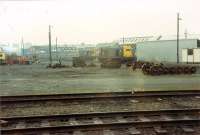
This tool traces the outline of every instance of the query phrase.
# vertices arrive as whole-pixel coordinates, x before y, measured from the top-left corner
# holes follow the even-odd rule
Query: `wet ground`
[[[168,90],[185,89],[183,90],[192,89],[200,89],[200,73],[191,75],[171,75],[155,76],[151,76],[143,75],[143,73],[138,70],[133,72],[131,68],[122,67],[121,69],[101,69],[100,67],[78,68],[49,69],[46,68],[46,65],[39,64],[39,65],[34,64],[32,65],[16,65],[0,66],[0,95],[10,95],[33,94],[46,94],[61,93],[94,92],[117,91],[142,90]]]

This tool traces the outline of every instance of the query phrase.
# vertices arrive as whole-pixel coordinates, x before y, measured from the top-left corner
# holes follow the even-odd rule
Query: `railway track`
[[[94,113],[80,114],[54,115],[40,116],[7,117],[1,117],[1,121],[5,122],[0,126],[2,127],[1,131],[2,135],[8,135],[13,134],[22,135],[26,134],[31,135],[57,135],[55,134],[64,135],[83,135],[87,134],[112,135],[116,135],[121,134],[126,135],[146,135],[145,132],[148,131],[148,135],[152,132],[152,133],[157,134],[167,134],[172,135],[175,133],[182,135],[185,133],[193,134],[197,135],[200,134],[200,109],[195,109],[183,110],[177,109],[179,110],[170,110],[148,111],[121,112]]]
[[[72,101],[77,101],[95,100],[116,99],[121,99],[134,98],[134,99],[150,97],[153,98],[172,97],[181,97],[194,96],[199,97],[200,95],[200,90],[180,90],[178,91],[145,91],[125,92],[116,92],[98,93],[89,93],[71,94],[59,94],[41,95],[29,95],[11,96],[0,96],[1,102],[3,104],[10,104],[14,103],[14,104],[27,102],[31,102],[52,101],[67,101],[65,100]]]

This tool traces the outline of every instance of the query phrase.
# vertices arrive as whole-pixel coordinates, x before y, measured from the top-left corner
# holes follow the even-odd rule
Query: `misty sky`
[[[48,43],[48,25],[52,24],[52,32],[53,42],[55,41],[55,37],[58,36],[59,43],[79,43],[83,42],[88,43],[109,42],[120,38],[124,36],[126,37],[139,36],[176,35],[176,15],[179,11],[182,19],[180,26],[180,33],[183,34],[186,28],[189,34],[200,34],[200,0],[64,0],[34,0],[30,1],[18,0],[0,0],[0,42],[20,42],[22,35],[25,42],[30,42],[40,44]]]

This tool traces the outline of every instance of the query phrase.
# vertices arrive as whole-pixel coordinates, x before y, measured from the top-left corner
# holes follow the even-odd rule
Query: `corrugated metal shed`
[[[137,60],[148,61],[168,62],[176,62],[177,60],[177,41],[175,40],[160,40],[156,41],[150,41],[137,43],[136,48],[136,52]],[[181,63],[182,57],[182,49],[184,48],[188,48],[190,49],[200,47],[198,39],[181,39],[179,42],[179,59]]]

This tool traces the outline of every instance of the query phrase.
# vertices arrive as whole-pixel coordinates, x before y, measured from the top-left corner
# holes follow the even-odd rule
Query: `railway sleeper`
[[[47,127],[51,125],[50,124],[48,120],[42,120],[41,123],[42,128],[43,127]]]
[[[128,121],[121,116],[117,116],[116,119],[120,122],[124,122],[124,123]]]
[[[77,122],[75,118],[69,118],[69,123],[72,125],[79,125],[78,120]]]
[[[131,135],[141,135],[141,133],[137,128],[133,127],[128,129],[130,134]]]
[[[156,133],[156,134],[161,135],[165,135],[169,132],[168,131],[164,129],[160,126],[155,126],[153,127]]]
[[[181,130],[182,128],[183,132],[188,133],[194,133],[195,131],[192,127],[188,126],[181,126]]]
[[[75,132],[74,130],[73,135],[84,135],[82,131],[78,130],[76,131]]]
[[[95,124],[103,124],[103,122],[100,118],[96,117],[94,117],[93,120]]]
[[[141,120],[142,122],[146,122],[151,121],[150,119],[146,117],[141,115],[141,116],[138,117],[140,121]]]
[[[115,135],[113,131],[109,129],[105,129],[104,131],[103,129],[103,135]]]
[[[25,128],[26,126],[26,125],[25,121],[21,121],[17,123],[16,128],[16,129],[21,128]]]

